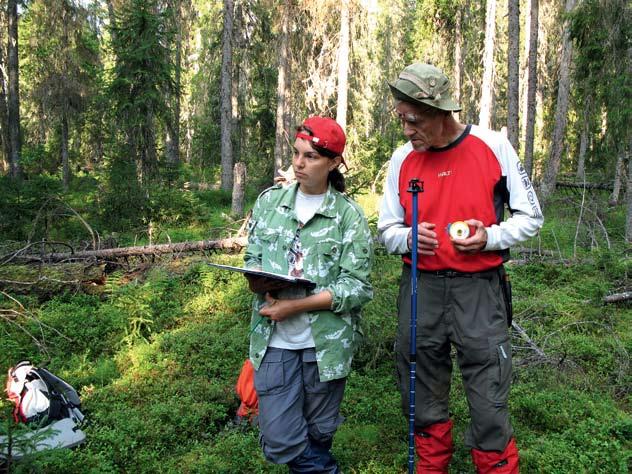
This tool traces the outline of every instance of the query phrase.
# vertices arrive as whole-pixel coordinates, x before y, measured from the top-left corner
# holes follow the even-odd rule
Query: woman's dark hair
[[[345,179],[342,173],[336,168],[328,173],[328,181],[337,191],[342,192],[346,191]],[[339,154],[318,146],[311,142],[310,142],[313,149],[323,156],[332,159],[336,158]],[[312,130],[302,125],[297,128],[297,132],[302,132],[312,136],[314,135]]]

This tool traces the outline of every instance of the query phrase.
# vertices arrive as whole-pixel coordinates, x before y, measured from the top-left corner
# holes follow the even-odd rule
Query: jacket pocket
[[[342,246],[339,242],[333,241],[317,242],[314,247],[315,252],[312,255],[312,264],[317,274],[319,280],[324,281],[332,281],[338,276],[340,267],[339,264],[342,250]]]
[[[509,337],[490,339],[490,363],[488,369],[488,378],[489,384],[488,391],[488,395],[490,399],[495,406],[506,406],[509,394],[511,381],[512,363],[511,347]]]
[[[283,368],[282,351],[278,351],[268,348],[267,352],[258,370],[255,372],[254,383],[257,394],[261,395],[273,393],[282,389],[285,383],[285,377]]]
[[[283,249],[284,245],[287,248],[279,234],[267,234],[260,236],[261,248],[261,261],[263,270],[275,273],[283,274],[287,274],[287,259],[285,251]]]

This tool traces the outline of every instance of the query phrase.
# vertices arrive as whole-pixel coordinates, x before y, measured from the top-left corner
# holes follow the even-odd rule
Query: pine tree
[[[110,160],[110,175],[109,209],[122,219],[127,218],[134,221],[142,217],[147,224],[151,219],[150,211],[147,207],[152,185],[159,180],[157,141],[159,127],[164,127],[169,114],[168,99],[173,92],[172,69],[169,49],[173,33],[168,29],[170,9],[162,9],[158,0],[127,0],[115,14],[116,23],[112,26],[112,44],[115,60],[109,92],[112,101],[114,126],[112,131],[113,155]]]

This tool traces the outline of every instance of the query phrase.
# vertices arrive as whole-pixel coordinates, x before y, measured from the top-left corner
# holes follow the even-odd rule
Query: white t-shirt
[[[308,313],[302,313],[293,316],[283,321],[277,322],[268,347],[272,347],[296,350],[315,347]],[[300,240],[300,230],[314,215],[324,200],[326,194],[314,195],[309,195],[302,193],[299,188],[296,195],[295,208],[300,225],[295,238],[288,253],[289,269],[289,275],[300,277],[303,275],[303,257]],[[281,290],[278,296],[282,299],[294,299],[306,296],[305,290],[301,288],[297,290]]]

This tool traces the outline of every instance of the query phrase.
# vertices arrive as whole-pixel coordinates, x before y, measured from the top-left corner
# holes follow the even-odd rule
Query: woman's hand
[[[321,310],[327,310],[331,309],[333,298],[332,294],[328,289],[320,292],[303,298],[295,299],[278,299],[274,298],[268,293],[265,294],[266,305],[261,308],[259,312],[262,316],[267,317],[275,321],[282,321],[288,318],[305,312]]]
[[[275,321],[282,321],[295,314],[296,314],[296,300],[278,299],[273,298],[270,293],[265,294],[266,305],[258,312],[263,316]]]

